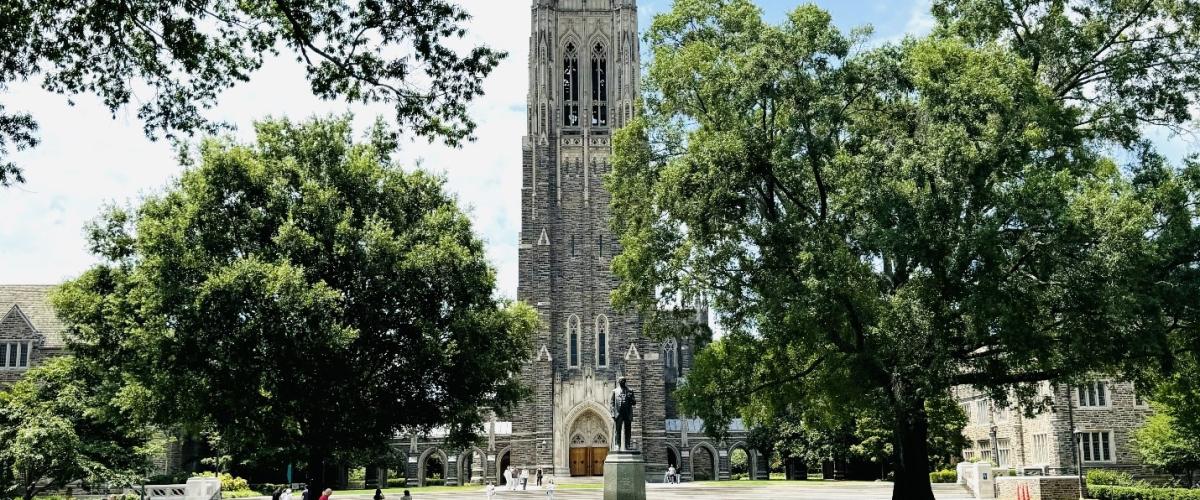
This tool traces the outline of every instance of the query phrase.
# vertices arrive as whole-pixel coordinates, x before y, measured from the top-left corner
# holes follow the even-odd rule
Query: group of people
[[[330,500],[334,490],[328,488],[324,489],[318,499],[311,498],[309,490],[306,486],[301,495],[301,500]],[[292,491],[290,488],[282,489],[276,489],[272,496],[272,500],[292,500]],[[373,500],[386,500],[381,489],[376,489]],[[413,500],[409,490],[404,490],[403,495],[399,500]]]
[[[518,469],[510,466],[503,472],[503,476],[506,482],[505,488],[510,491],[527,490],[531,474],[529,469]],[[554,479],[550,477],[545,485],[546,497],[553,500],[556,487]],[[544,472],[539,467],[534,474],[537,487],[543,487]],[[487,488],[487,496],[489,500],[495,496],[497,489],[495,483],[488,483]]]
[[[680,476],[676,469],[672,463],[668,468],[664,475],[664,482],[668,484],[680,484]]]

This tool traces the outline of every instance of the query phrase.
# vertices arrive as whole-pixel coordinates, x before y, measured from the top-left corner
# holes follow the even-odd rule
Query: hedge
[[[1098,500],[1200,500],[1200,489],[1166,488],[1119,486],[1098,485],[1088,485],[1089,496]]]
[[[929,475],[931,483],[957,483],[957,470],[942,470],[940,471],[931,472]]]

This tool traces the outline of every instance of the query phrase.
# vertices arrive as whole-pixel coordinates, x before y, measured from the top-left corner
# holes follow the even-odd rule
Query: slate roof
[[[64,325],[57,317],[50,303],[49,294],[57,285],[0,285],[0,317],[7,316],[14,306],[18,306],[20,310],[29,320],[37,331],[45,336],[45,348],[55,349],[65,347],[63,340]]]

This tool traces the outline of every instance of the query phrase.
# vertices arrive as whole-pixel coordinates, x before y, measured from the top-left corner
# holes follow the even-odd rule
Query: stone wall
[[[1106,405],[1098,408],[1080,407],[1076,390],[1065,386],[1053,387],[1049,384],[1043,384],[1042,395],[1052,401],[1050,405],[1030,417],[1015,409],[1003,411],[976,391],[966,387],[955,388],[953,394],[968,413],[969,421],[963,432],[969,444],[964,453],[965,457],[978,460],[983,454],[978,444],[985,440],[988,445],[987,454],[994,463],[999,461],[993,441],[1007,439],[1009,448],[1009,467],[1017,469],[1028,466],[1044,467],[1051,473],[1074,473],[1076,469],[1070,421],[1073,413],[1076,430],[1080,432],[1111,432],[1112,461],[1086,461],[1083,467],[1122,470],[1141,476],[1152,472],[1139,462],[1131,443],[1132,435],[1152,413],[1150,406],[1137,404],[1134,385],[1126,382],[1106,381],[1107,387]],[[980,416],[977,405],[982,400],[986,406],[986,412]],[[1045,453],[1038,454],[1038,445],[1044,446]]]
[[[1040,476],[1038,477],[999,477],[996,482],[997,498],[1001,500],[1024,500],[1023,490],[1029,493],[1028,500],[1077,500],[1080,496],[1078,476]]]

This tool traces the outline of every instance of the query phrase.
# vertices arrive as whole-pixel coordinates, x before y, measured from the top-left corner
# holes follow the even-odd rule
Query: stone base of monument
[[[646,481],[645,464],[642,454],[638,451],[613,451],[608,454],[604,464],[604,500],[646,500]]]

